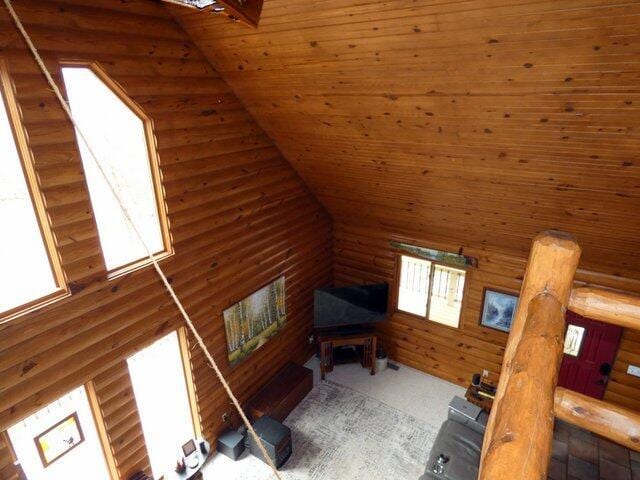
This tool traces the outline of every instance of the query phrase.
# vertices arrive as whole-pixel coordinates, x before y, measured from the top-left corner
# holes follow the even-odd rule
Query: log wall
[[[94,382],[97,400],[104,420],[104,425],[109,438],[109,446],[114,459],[119,477],[124,479],[128,478],[137,471],[150,471],[150,463],[145,444],[144,437],[126,361],[122,360],[112,367],[95,377]]]
[[[0,479],[5,480],[19,480],[18,473],[13,464],[14,457],[8,442],[8,438],[6,434],[0,434]]]
[[[480,326],[482,298],[484,287],[518,293],[520,289],[527,258],[493,253],[482,249],[465,248],[464,253],[478,258],[479,267],[468,271],[459,330],[398,312],[392,314],[389,321],[379,327],[381,343],[387,348],[392,358],[402,363],[467,387],[473,373],[483,369],[500,372],[507,337],[506,333]],[[334,280],[337,285],[386,281],[393,285],[396,252],[390,246],[390,240],[404,241],[422,246],[457,252],[461,246],[445,239],[434,240],[413,232],[384,231],[376,227],[357,226],[336,222],[334,226]],[[604,400],[640,411],[640,379],[625,373],[629,364],[639,365],[640,359],[640,331],[625,329],[620,347],[607,388]],[[577,284],[587,283],[640,292],[640,281],[605,275],[585,270],[579,270],[576,276]]]
[[[146,0],[112,1],[63,0],[35,2],[15,0],[15,7],[58,83],[60,60],[97,61],[153,119],[175,255],[163,261],[162,266],[242,402],[288,360],[305,360],[311,354],[307,339],[312,329],[312,290],[331,281],[331,220],[275,146],[167,11],[158,3]],[[108,282],[74,133],[4,8],[0,8],[0,58],[6,59],[33,153],[38,178],[72,296],[0,326],[0,432],[72,388],[93,379],[118,468],[123,478],[136,469],[149,467],[124,358],[180,325],[179,315],[151,267]],[[221,310],[281,275],[286,275],[287,317],[286,328],[242,364],[231,370],[227,361]],[[197,349],[190,353],[203,433],[211,439],[223,427],[222,412],[232,412],[228,400]],[[0,444],[0,479],[11,478],[4,446]]]

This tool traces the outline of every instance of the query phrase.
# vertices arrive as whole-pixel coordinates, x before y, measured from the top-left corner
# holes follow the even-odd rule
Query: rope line
[[[144,248],[148,257],[172,299],[197,342],[239,414],[245,425],[259,447],[265,460],[278,480],[282,480],[281,476],[259,437],[243,411],[238,401],[189,316],[150,249],[137,228],[128,210],[121,199],[79,126],[76,122],[69,106],[47,68],[39,53],[13,7],[11,0],[3,1],[13,20],[28,46],[32,54],[53,91],[80,138],[87,148],[91,158],[108,186],[111,193],[117,202],[127,222]]]

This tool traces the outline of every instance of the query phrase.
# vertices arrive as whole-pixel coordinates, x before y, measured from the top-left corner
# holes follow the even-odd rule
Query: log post
[[[640,297],[598,288],[588,287],[581,287],[573,290],[570,297],[569,304],[569,308],[576,313],[583,316],[607,323],[621,326],[627,328],[640,329]]]
[[[522,286],[519,302],[515,315],[504,356],[504,365],[484,439],[479,478],[483,480],[520,479],[539,479],[542,472],[535,472],[535,468],[547,469],[552,429],[553,398],[562,349],[556,338],[562,338],[564,330],[564,315],[581,251],[578,245],[570,235],[561,232],[549,231],[540,234],[534,239]],[[533,328],[535,340],[527,334],[527,345],[528,357],[517,353],[527,326]],[[524,404],[533,400],[537,403],[544,400],[544,407],[535,409],[542,418],[525,414]],[[541,446],[530,451],[522,448],[523,441],[535,434]],[[541,350],[538,354],[533,347],[552,353],[553,357],[544,357]],[[547,430],[544,434],[536,433],[536,429]],[[532,305],[532,299],[543,293]],[[532,370],[528,368],[528,362],[532,362]],[[530,441],[529,448],[535,447]]]
[[[640,451],[640,414],[632,410],[593,398],[558,386],[555,392],[555,405],[554,410],[557,418],[607,438],[614,442],[636,451]]]
[[[562,351],[562,339],[565,325],[563,305],[553,296],[543,292],[529,302],[529,311],[520,342],[511,362],[508,375],[504,379],[504,401],[492,409],[495,419],[493,425],[493,439],[486,450],[483,461],[481,479],[545,479],[552,447],[554,391],[556,385]]]

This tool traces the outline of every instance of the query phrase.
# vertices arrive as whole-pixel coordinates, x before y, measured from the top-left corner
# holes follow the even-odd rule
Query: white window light
[[[0,225],[4,226],[3,233],[0,237],[0,263],[2,270],[0,277],[0,317],[10,316],[24,308],[33,306],[62,292],[64,280],[60,271],[56,271],[57,257],[52,245],[52,240],[49,232],[49,244],[45,239],[49,226],[43,212],[43,208],[37,209],[36,204],[42,205],[26,145],[19,145],[20,132],[15,103],[10,90],[8,76],[0,63],[1,82],[0,87]]]
[[[159,181],[153,145],[149,140],[151,134],[148,120],[131,102],[127,102],[124,93],[112,82],[108,83],[91,68],[86,66],[70,66],[62,69],[70,106],[75,120],[128,212],[142,238],[153,254],[169,253],[169,243],[163,207],[158,186]],[[91,155],[90,150],[78,134],[78,142],[107,270],[111,272],[146,261],[147,252],[123,213],[117,201]]]
[[[193,420],[185,376],[185,372],[177,332],[173,332],[132,356],[127,360],[130,375],[154,478],[160,478],[174,467],[181,454],[181,446],[195,437]]]
[[[78,478],[79,473],[83,477],[95,480],[111,480],[85,388],[82,386],[65,395],[8,429],[9,439],[28,480],[54,480]],[[69,420],[73,418],[73,425],[69,426]]]
[[[457,328],[459,323],[465,279],[465,271],[426,260],[401,254],[397,309],[442,324]]]

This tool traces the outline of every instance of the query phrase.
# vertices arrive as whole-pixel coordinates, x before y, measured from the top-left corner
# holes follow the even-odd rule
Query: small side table
[[[493,399],[481,396],[478,394],[479,388],[472,385],[469,385],[465,394],[465,398],[471,403],[479,407],[483,410],[488,413],[490,412],[493,404]]]
[[[334,366],[334,348],[345,346],[363,346],[363,353],[359,361],[363,367],[370,369],[370,375],[374,375],[376,362],[377,336],[371,332],[343,335],[333,332],[319,332],[317,336],[320,349],[320,363],[321,379],[325,380],[325,374],[332,371]]]
[[[493,405],[493,398],[489,397],[480,393],[486,391],[493,392],[497,388],[499,380],[499,374],[485,370],[485,375],[482,376],[480,382],[480,386],[469,385],[465,394],[465,398],[471,403],[481,408],[486,412],[489,413]]]
[[[198,465],[195,467],[186,466],[186,470],[182,473],[178,473],[172,470],[164,474],[164,480],[192,480],[201,479],[202,475],[201,471],[207,462],[211,454],[211,447],[208,441],[200,438],[198,439],[194,439],[197,448],[193,455],[197,455],[198,461]],[[204,441],[207,452],[203,454],[200,450],[200,441]]]

